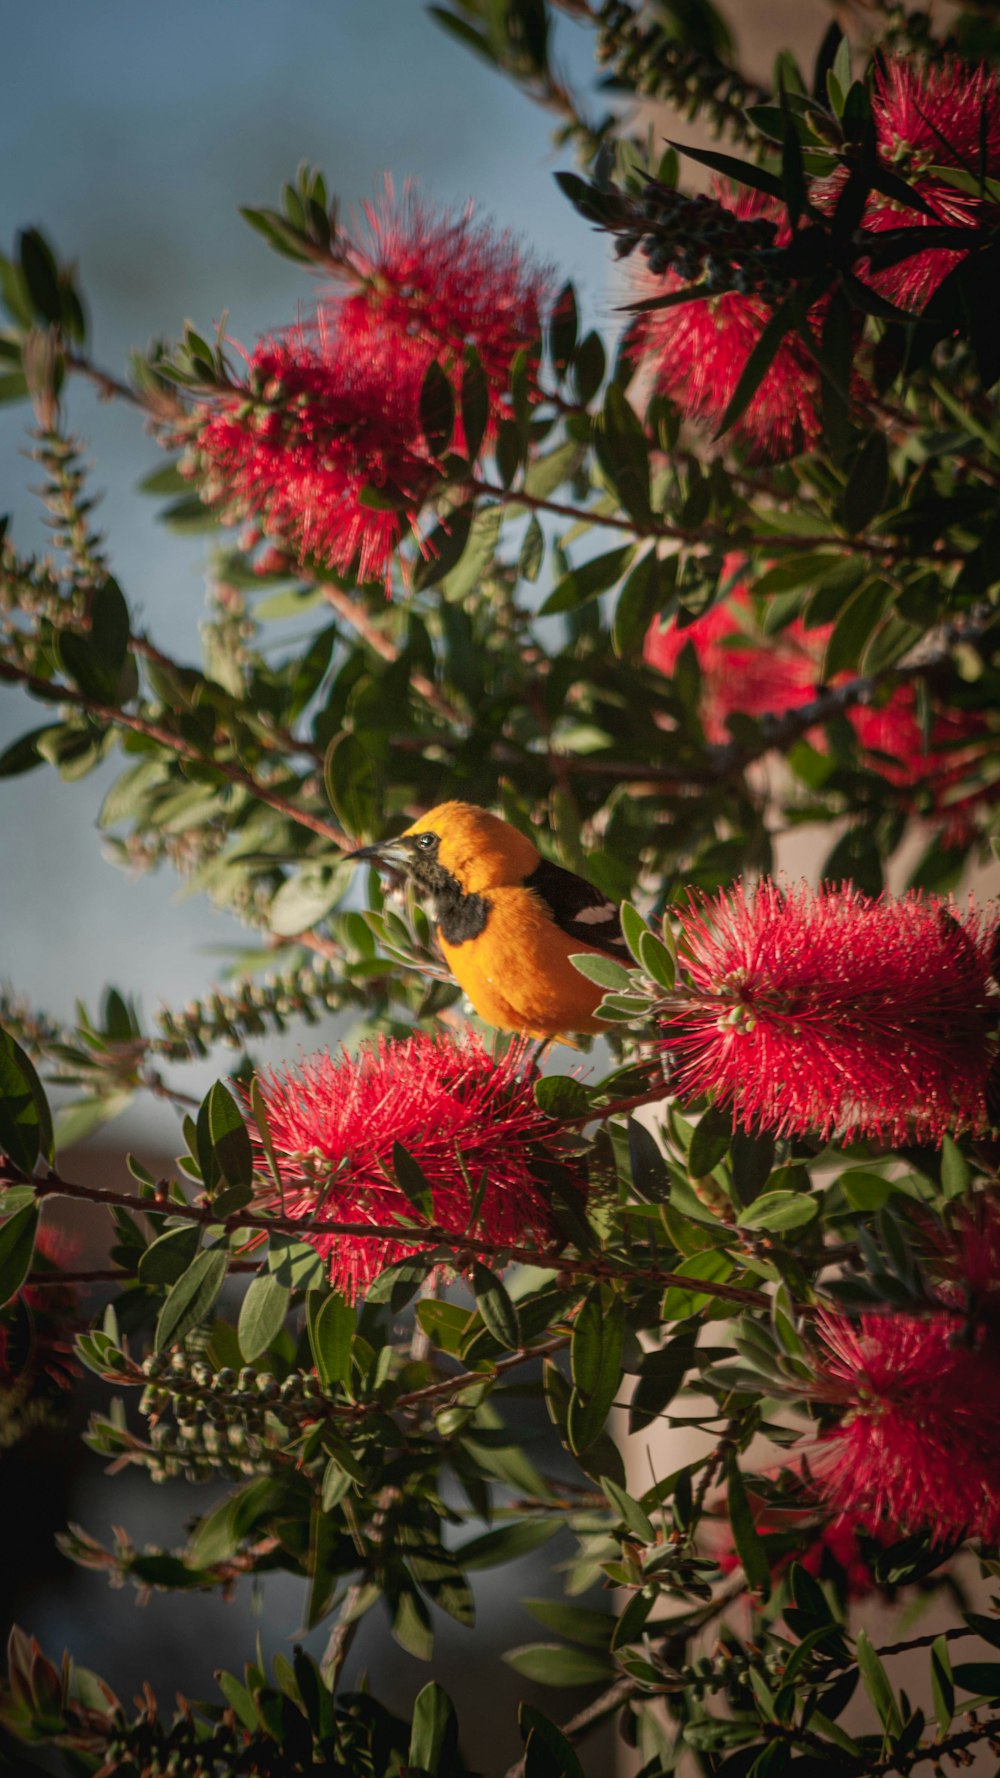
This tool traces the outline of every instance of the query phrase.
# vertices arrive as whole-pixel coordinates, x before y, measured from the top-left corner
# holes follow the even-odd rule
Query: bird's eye
[[[429,832],[418,835],[416,843],[418,847],[426,851],[432,849],[437,843],[437,836]]]

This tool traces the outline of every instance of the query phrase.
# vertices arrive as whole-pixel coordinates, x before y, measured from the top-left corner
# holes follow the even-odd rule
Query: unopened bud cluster
[[[149,1437],[156,1454],[148,1466],[152,1479],[160,1482],[180,1474],[192,1480],[220,1472],[233,1477],[258,1474],[269,1466],[270,1455],[284,1446],[289,1436],[322,1413],[322,1393],[314,1373],[293,1370],[280,1382],[272,1374],[247,1368],[213,1367],[179,1349],[169,1354],[154,1354],[143,1360],[142,1373],[149,1379],[140,1399],[140,1412],[153,1420]]]
[[[702,193],[690,196],[650,179],[641,200],[619,191],[614,194],[616,251],[621,258],[638,249],[646,259],[652,272],[659,276],[671,271],[682,283],[698,284],[701,294],[758,293],[767,297],[782,292],[787,281],[782,268],[785,249],[775,245],[779,224],[762,216],[741,218],[716,199]]]
[[[282,1033],[291,1019],[301,1019],[315,1025],[327,1011],[336,1010],[342,1004],[344,985],[338,981],[332,965],[319,960],[311,966],[268,975],[260,981],[245,980],[234,995],[216,991],[206,998],[193,1001],[180,1011],[163,1009],[156,1015],[162,1036],[157,1049],[181,1057],[206,1055],[214,1043],[223,1042],[239,1049],[247,1036],[263,1036],[272,1028]]]

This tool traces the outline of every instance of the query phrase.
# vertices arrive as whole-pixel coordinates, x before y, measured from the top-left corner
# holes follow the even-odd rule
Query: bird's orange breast
[[[568,935],[557,926],[534,893],[519,887],[501,887],[488,891],[490,908],[485,929],[476,937],[456,946],[440,939],[447,964],[479,1015],[490,1024],[543,1039],[566,1033],[599,1033],[608,1027],[594,1016],[604,991],[579,973],[569,961],[570,954],[597,950]]]

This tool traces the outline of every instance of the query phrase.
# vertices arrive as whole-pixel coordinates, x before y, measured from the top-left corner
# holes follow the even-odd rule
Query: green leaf
[[[27,228],[20,233],[18,241],[20,264],[34,309],[42,319],[58,327],[63,318],[62,303],[59,285],[59,268],[51,249],[44,237],[36,228]]]
[[[814,1219],[820,1207],[816,1198],[800,1192],[778,1190],[765,1193],[754,1201],[751,1207],[741,1212],[738,1218],[739,1226],[772,1231],[788,1230],[802,1226]]]
[[[862,1629],[858,1633],[856,1645],[857,1660],[863,1682],[881,1723],[888,1735],[897,1736],[902,1732],[902,1721],[898,1705],[890,1682],[880,1659],[866,1630]],[[992,1670],[1000,1679],[1000,1665]],[[961,1682],[956,1669],[955,1678],[957,1684]]]
[[[950,1136],[945,1135],[942,1142],[941,1159],[941,1184],[944,1197],[949,1200],[964,1196],[970,1185],[970,1171],[967,1163],[956,1143]]]
[[[419,413],[421,428],[433,456],[441,456],[451,443],[455,421],[455,401],[453,389],[446,374],[436,359],[432,359],[424,378],[419,401]]]
[[[193,1260],[200,1246],[202,1231],[197,1224],[186,1223],[183,1227],[171,1229],[154,1240],[139,1257],[137,1272],[139,1281],[145,1286],[172,1285],[181,1277]]]
[[[627,992],[632,985],[628,972],[624,967],[613,960],[595,952],[571,954],[569,960],[581,975],[605,989],[620,992]]]
[[[685,1259],[676,1269],[676,1275],[693,1280],[691,1290],[678,1285],[670,1286],[665,1294],[660,1314],[664,1322],[684,1319],[696,1313],[712,1300],[710,1295],[697,1289],[697,1281],[724,1282],[733,1274],[733,1262],[725,1253],[711,1248]]]
[[[633,1188],[638,1197],[647,1203],[663,1203],[670,1195],[670,1175],[660,1147],[651,1131],[634,1117],[629,1117],[626,1126],[628,1138],[630,1168]]]
[[[612,622],[612,646],[619,659],[641,650],[650,624],[667,603],[676,581],[676,569],[673,558],[662,559],[651,549],[635,563],[621,587]]]
[[[230,1187],[249,1187],[253,1178],[253,1152],[243,1113],[228,1086],[221,1081],[214,1084],[199,1110],[197,1125],[198,1156],[206,1188],[213,1191],[220,1180]]]
[[[269,1348],[282,1327],[289,1306],[290,1292],[272,1273],[264,1272],[256,1275],[251,1281],[241,1305],[237,1330],[240,1350],[245,1362],[251,1364]]]
[[[435,1219],[431,1186],[419,1164],[400,1142],[394,1140],[392,1157],[393,1173],[401,1191],[422,1221],[431,1225]]]
[[[20,1289],[30,1270],[39,1218],[37,1204],[31,1203],[24,1206],[0,1225],[0,1305],[9,1301]]]
[[[408,1761],[409,1765],[429,1774],[437,1774],[447,1743],[454,1741],[457,1731],[455,1712],[449,1697],[438,1684],[431,1682],[421,1690],[414,1702]]]
[[[499,1566],[531,1553],[554,1536],[562,1527],[561,1520],[554,1518],[532,1518],[497,1527],[471,1540],[455,1552],[462,1570],[477,1571]]]
[[[644,1510],[634,1498],[610,1478],[602,1477],[600,1484],[603,1491],[622,1519],[628,1530],[643,1544],[650,1545],[656,1542],[656,1529]]]
[[[640,965],[646,975],[655,983],[669,992],[675,985],[676,973],[674,959],[668,947],[652,931],[647,931],[640,940]]]
[[[44,725],[20,737],[9,745],[0,755],[0,778],[17,776],[31,770],[45,762],[46,755],[41,752],[37,744],[41,737],[55,735],[59,730],[52,725]]]
[[[21,1172],[31,1174],[40,1155],[50,1163],[53,1158],[53,1131],[51,1115],[46,1097],[35,1068],[26,1053],[9,1033],[0,1028],[0,1148]]]
[[[775,175],[755,164],[742,161],[733,156],[713,150],[700,149],[668,139],[672,147],[682,154],[736,182],[767,193],[780,200],[783,195],[781,180]]]
[[[537,1080],[534,1087],[535,1104],[549,1116],[557,1120],[574,1119],[584,1116],[589,1109],[592,1095],[583,1082],[571,1076],[545,1075]]]
[[[636,546],[629,543],[600,554],[567,573],[555,586],[542,605],[540,615],[546,616],[573,610],[615,585],[619,580],[632,559]]]
[[[355,1311],[338,1292],[332,1291],[315,1302],[319,1294],[310,1292],[308,1322],[309,1340],[318,1376],[325,1390],[330,1390],[347,1385],[350,1381],[353,1343],[356,1326]]]
[[[720,1107],[711,1106],[700,1118],[694,1130],[688,1155],[688,1169],[691,1177],[697,1179],[709,1176],[728,1152],[734,1135],[732,1113]]]
[[[993,1700],[1000,1699],[1000,1663],[972,1662],[959,1664],[954,1667],[953,1676],[955,1685],[968,1692],[983,1695]]]
[[[545,545],[545,536],[536,514],[532,513],[526,528],[518,559],[518,574],[530,583],[536,581],[543,561]]]
[[[553,1644],[532,1644],[508,1651],[501,1657],[519,1673],[539,1684],[564,1687],[582,1686],[609,1681],[615,1669],[610,1662],[584,1650]]]
[[[735,389],[714,435],[717,439],[730,429],[743,414],[770,368],[785,337],[794,327],[797,293],[793,293],[775,309],[765,325],[747,359]]]
[[[510,1350],[515,1350],[522,1344],[517,1310],[501,1280],[487,1266],[475,1260],[472,1268],[472,1281],[478,1310],[487,1328],[499,1344]]]
[[[643,936],[651,931],[646,922],[633,905],[624,900],[620,905],[620,918],[623,935],[636,965],[640,965],[640,946]]]
[[[489,387],[478,353],[471,347],[466,350],[460,390],[460,406],[465,454],[470,461],[474,461],[479,452],[485,434],[489,416]]]
[[[770,1591],[770,1569],[765,1549],[753,1519],[744,1481],[735,1452],[731,1453],[727,1466],[727,1506],[735,1547],[743,1567],[749,1587],[765,1601]]]
[[[329,801],[342,826],[353,840],[368,840],[373,836],[382,802],[379,775],[373,755],[361,736],[352,731],[344,731],[330,742],[324,764],[324,780]]]
[[[955,1694],[947,1637],[940,1635],[932,1644],[930,1652],[932,1693],[935,1715],[941,1735],[946,1736],[954,1716]]]
[[[621,1378],[624,1325],[623,1304],[619,1298],[608,1300],[606,1291],[595,1285],[577,1317],[570,1348],[571,1372],[574,1386],[569,1400],[567,1430],[570,1445],[575,1454],[585,1451],[598,1439],[616,1397]]]
[[[224,1250],[216,1248],[199,1254],[181,1277],[171,1288],[160,1312],[155,1329],[154,1348],[157,1352],[182,1341],[209,1313],[215,1302],[226,1276],[228,1256]]]
[[[598,462],[605,478],[630,516],[641,526],[651,522],[649,458],[650,445],[641,422],[622,389],[613,381],[608,387],[603,408],[594,423],[594,447]]]
[[[269,921],[271,931],[279,937],[295,937],[309,930],[327,915],[340,898],[344,888],[338,874],[327,867],[307,867],[285,881],[275,895],[271,903]]]
[[[99,658],[114,682],[126,658],[130,636],[130,622],[127,604],[116,580],[110,577],[95,590],[92,605],[90,639]]]
[[[612,1612],[582,1607],[577,1600],[570,1601],[548,1598],[523,1598],[520,1603],[544,1628],[573,1642],[607,1651],[616,1621]]]
[[[824,681],[833,681],[839,673],[856,667],[875,628],[892,596],[891,590],[884,581],[876,580],[858,591],[842,611],[827,644],[823,663],[822,676]]]
[[[525,1741],[524,1778],[584,1778],[583,1768],[573,1747],[561,1730],[531,1704],[521,1702],[518,1718],[522,1736]]]
[[[887,494],[889,482],[889,465],[886,439],[880,431],[868,432],[852,467],[842,498],[843,522],[848,531],[854,534],[863,531],[881,510]]]
[[[635,1433],[644,1430],[660,1417],[673,1399],[694,1362],[695,1333],[686,1331],[678,1334],[666,1344],[644,1355],[629,1409],[629,1433]]]

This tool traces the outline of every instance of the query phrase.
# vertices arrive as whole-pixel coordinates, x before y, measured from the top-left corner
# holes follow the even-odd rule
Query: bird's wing
[[[622,931],[617,907],[600,891],[576,874],[543,859],[524,881],[524,887],[534,892],[543,903],[554,922],[569,936],[583,945],[600,950],[613,957],[628,963],[630,956]]]

